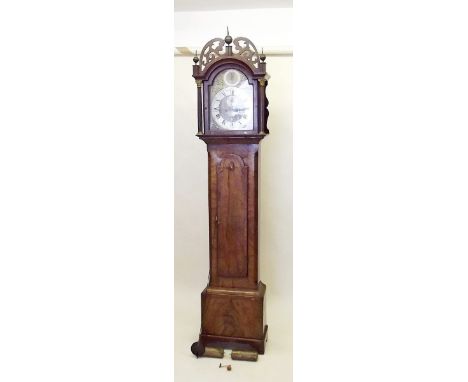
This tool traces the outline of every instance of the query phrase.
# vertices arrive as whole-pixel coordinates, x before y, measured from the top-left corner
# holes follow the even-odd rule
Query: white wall
[[[267,90],[270,114],[268,124],[271,134],[262,141],[260,150],[259,272],[260,279],[267,285],[266,305],[269,340],[263,366],[249,369],[245,366],[235,365],[239,377],[244,380],[271,381],[289,381],[292,377],[292,159],[292,9],[255,9],[208,12],[176,12],[174,17],[175,23],[175,47],[186,47],[200,50],[207,41],[215,37],[225,37],[227,24],[233,37],[242,36],[249,37],[260,50],[263,46],[267,57],[267,70],[271,77]],[[209,359],[191,360],[188,351],[190,344],[196,341],[200,327],[200,294],[207,283],[209,267],[208,198],[208,167],[206,144],[195,136],[197,129],[196,100],[196,86],[192,76],[192,57],[176,55],[174,59],[174,173],[174,211],[175,331],[175,381],[202,378],[206,382],[222,380],[217,373],[207,373],[204,363],[209,363]],[[268,56],[271,52],[283,54],[281,56]]]
[[[260,205],[260,268],[261,278],[268,286],[269,293],[276,293],[291,298],[292,250],[292,57],[287,55],[282,57],[267,57],[267,70],[271,77],[267,91],[270,115],[268,124],[271,134],[261,144]],[[206,283],[208,272],[208,233],[207,160],[206,145],[195,137],[197,120],[196,109],[196,88],[191,74],[192,68],[191,57],[178,57],[174,58],[175,166],[175,282],[199,288]],[[175,32],[175,46],[200,48],[211,38],[224,37],[227,23],[233,37],[240,35],[250,38],[259,47],[264,46],[266,51],[280,49],[284,52],[292,53],[292,8],[191,12],[174,12]]]
[[[267,91],[270,115],[268,122],[270,135],[261,142],[260,203],[260,277],[267,284],[269,293],[274,293],[286,298],[290,297],[292,281],[291,277],[292,255],[292,96],[291,92],[292,68],[292,57],[274,57],[267,60],[268,71],[271,77]],[[175,101],[175,127],[175,278],[176,284],[187,285],[200,290],[206,283],[208,272],[208,200],[207,159],[206,144],[195,136],[197,128],[196,101],[196,87],[191,74],[192,60],[188,57],[175,57]]]
[[[291,53],[293,45],[292,31],[293,15],[292,8],[281,8],[279,9],[262,9],[236,10],[198,12],[175,12],[174,18],[175,30],[174,43],[175,47],[186,47],[200,50],[206,42],[213,38],[218,37],[224,38],[226,34],[226,26],[229,26],[230,33],[233,37],[242,36],[250,38],[260,51],[262,46],[267,54],[271,50]]]
[[[269,340],[265,356],[256,368],[238,364],[234,365],[241,380],[274,381],[289,381],[292,377],[292,171],[292,57],[269,57],[266,63],[271,78],[266,92],[270,102],[268,126],[271,134],[261,142],[260,163],[259,270],[260,278],[267,286],[266,305]],[[175,380],[179,382],[196,377],[207,382],[223,380],[230,375],[209,372],[211,359],[196,359],[189,354],[189,345],[197,340],[200,327],[200,294],[206,285],[209,267],[208,220],[208,167],[206,144],[195,136],[197,129],[196,100],[196,87],[192,75],[192,57],[174,57],[174,112],[175,123],[174,128],[175,174],[174,193],[175,214],[174,218],[175,324]]]

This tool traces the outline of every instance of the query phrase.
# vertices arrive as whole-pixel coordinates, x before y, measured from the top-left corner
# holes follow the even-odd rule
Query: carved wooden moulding
[[[229,50],[230,45],[225,45],[225,40],[220,38],[216,38],[209,41],[203,48],[200,54],[201,61],[200,68],[202,72],[211,64],[223,58],[223,57],[236,55],[243,61],[253,68],[253,70],[259,70],[260,57],[254,44],[248,38],[242,37],[236,37],[232,42],[232,46]]]

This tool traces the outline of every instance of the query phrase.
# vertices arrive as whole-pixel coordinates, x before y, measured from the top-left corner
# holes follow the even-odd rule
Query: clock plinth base
[[[206,334],[200,334],[199,338],[199,342],[207,346],[214,346],[221,347],[225,349],[245,350],[249,350],[254,349],[260,354],[264,354],[267,339],[267,335],[268,325],[265,325],[264,330],[263,338],[259,340],[260,339],[248,338],[241,338],[218,336]]]
[[[266,287],[263,283],[259,282],[257,288],[252,290],[248,289],[244,289],[220,287],[207,287],[202,293],[202,324],[199,342],[205,346],[218,346],[229,349],[251,349],[255,350],[260,354],[264,354],[268,327],[265,323],[265,319],[264,302]]]

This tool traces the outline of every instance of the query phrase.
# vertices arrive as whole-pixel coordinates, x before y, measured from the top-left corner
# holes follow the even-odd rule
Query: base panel
[[[266,287],[262,282],[259,282],[256,289],[245,289],[212,287],[208,286],[201,294],[202,306],[202,322],[199,342],[205,346],[218,346],[229,349],[248,350],[255,350],[260,354],[264,354],[268,328],[265,318],[264,302]]]
[[[264,330],[263,339],[247,338],[241,338],[235,337],[223,336],[204,334],[200,334],[199,341],[205,346],[214,346],[221,347],[225,349],[246,350],[256,350],[260,354],[264,354],[267,339],[267,335],[268,325],[265,325]]]

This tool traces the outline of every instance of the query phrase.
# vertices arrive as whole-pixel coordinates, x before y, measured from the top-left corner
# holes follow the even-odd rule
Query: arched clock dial
[[[211,109],[212,129],[231,130],[253,130],[253,90],[244,74],[235,69],[229,69],[220,73],[215,80],[211,90]]]

